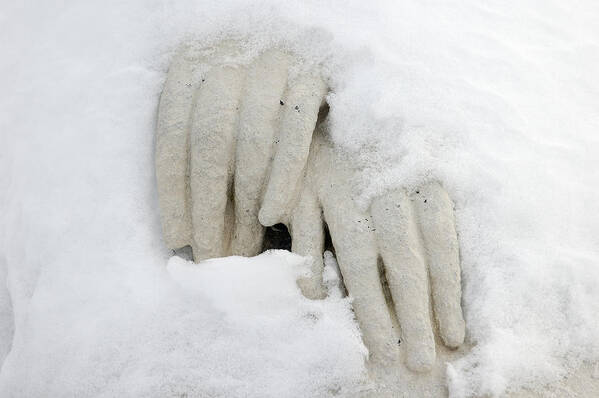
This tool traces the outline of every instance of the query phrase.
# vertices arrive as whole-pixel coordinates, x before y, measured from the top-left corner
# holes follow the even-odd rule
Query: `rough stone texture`
[[[455,353],[442,347],[440,358],[436,358],[435,335],[436,323],[432,314],[441,322],[439,346],[448,341],[450,347],[459,347],[464,341],[465,328],[460,303],[461,297],[459,260],[457,240],[453,219],[453,205],[444,190],[436,182],[427,185],[411,196],[402,190],[391,191],[377,198],[367,213],[359,210],[353,199],[352,185],[355,169],[352,159],[328,142],[324,131],[317,131],[314,136],[302,196],[299,203],[307,200],[317,204],[313,209],[314,218],[322,213],[324,220],[328,225],[345,285],[353,300],[353,306],[366,344],[370,352],[370,366],[375,377],[393,385],[397,369],[403,380],[412,378],[412,392],[419,391],[430,393],[443,390],[443,383],[433,377],[443,378],[444,361]],[[442,272],[431,267],[429,242],[421,231],[426,228],[440,230],[446,234],[433,250],[443,259],[446,269]],[[421,225],[429,219],[421,217],[423,211],[438,212],[438,218],[433,225]],[[294,245],[297,239],[294,231],[306,221],[306,217],[294,217],[291,228]],[[447,279],[447,283],[436,283],[429,287],[429,273],[432,280]],[[430,302],[431,290],[440,303],[433,306]],[[420,212],[417,201],[424,201],[423,196],[428,200]],[[387,293],[381,280],[381,272],[388,285]],[[302,235],[301,240],[316,238]],[[392,303],[390,311],[387,302]]]
[[[156,148],[156,170],[163,231],[166,244],[174,250],[190,244],[195,261],[234,254],[252,256],[261,251],[265,226],[284,223],[292,236],[292,251],[312,258],[312,276],[297,281],[305,295],[315,299],[325,297],[322,279],[325,226],[329,229],[339,266],[369,353],[369,367],[374,383],[363,396],[446,396],[446,363],[459,357],[471,347],[464,343],[465,327],[461,306],[461,283],[458,242],[454,222],[453,203],[439,183],[432,182],[411,193],[398,189],[376,198],[367,212],[360,211],[353,198],[352,182],[355,177],[355,162],[326,139],[325,123],[317,124],[327,87],[317,72],[306,73],[290,82],[289,67],[302,60],[273,48],[248,64],[234,61],[238,50],[234,43],[226,42],[220,48],[204,50],[188,46],[182,48],[172,63],[160,102]],[[582,368],[577,374],[540,392],[523,390],[513,396],[597,396],[597,382],[591,375],[592,369]]]
[[[299,59],[276,49],[264,53],[248,65],[237,57],[237,47],[226,41],[218,49],[198,49],[191,45],[183,46],[172,62],[160,101],[156,145],[156,172],[164,238],[167,245],[173,249],[191,245],[195,261],[233,254],[250,256],[258,254],[262,246],[264,227],[257,221],[260,208],[265,226],[281,222],[293,205],[306,162],[320,107],[326,94],[326,87],[318,73],[307,72],[290,82],[288,78],[290,66]]]

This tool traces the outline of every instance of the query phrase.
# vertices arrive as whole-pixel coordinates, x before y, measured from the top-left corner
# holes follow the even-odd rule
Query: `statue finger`
[[[406,363],[411,370],[418,371],[429,371],[433,366],[435,359],[435,344],[429,309],[428,277],[417,225],[413,213],[411,201],[403,190],[396,190],[381,196],[373,201],[371,208],[378,246],[384,262],[385,273],[393,300],[407,354]]]
[[[287,82],[289,59],[288,55],[280,51],[272,50],[261,55],[249,68],[240,106],[239,125],[236,147],[234,181],[235,225],[232,241],[232,253],[236,255],[251,256],[259,254],[264,239],[264,228],[257,219],[267,171],[272,158],[272,151],[276,137],[275,131],[278,127],[278,116],[281,110],[281,102]]]
[[[378,252],[372,223],[369,216],[361,212],[355,208],[350,198],[341,191],[334,198],[329,197],[324,204],[324,212],[345,286],[352,300],[352,305],[362,333],[363,340],[369,352],[369,360],[372,366],[393,369],[399,358],[399,347],[397,343],[397,334],[394,330],[393,325],[384,294],[378,268]]]
[[[158,195],[164,239],[167,247],[174,249],[183,247],[191,243],[192,231],[190,212],[188,180],[189,150],[189,124],[193,101],[193,96],[198,84],[193,78],[193,62],[187,58],[188,47],[182,47],[178,51],[171,63],[168,72],[166,81],[159,101],[155,154],[155,163]]]
[[[434,310],[438,325],[440,334],[446,346],[454,348],[459,346],[464,342],[465,326],[461,304],[461,285],[459,249],[453,211],[453,204],[446,191],[438,183],[434,182],[420,188],[412,197],[418,218],[428,260],[431,283]]]
[[[280,124],[280,136],[274,157],[271,171],[259,217],[261,223],[267,227],[283,221],[292,204],[294,196],[305,167],[308,156],[313,133],[315,129],[320,108],[323,103],[327,90],[325,83],[317,73],[300,76],[288,89],[282,106],[284,107]]]
[[[309,187],[305,186],[302,191],[297,205],[294,210],[291,218],[290,229],[292,240],[292,252],[311,258],[311,274],[309,277],[301,278],[298,283],[305,297],[312,299],[320,299],[326,297],[326,291],[323,285],[323,271],[324,265],[323,261],[324,243],[324,223],[322,217],[322,212],[316,196]]]
[[[235,142],[241,94],[245,76],[245,69],[239,66],[229,65],[218,65],[207,72],[198,91],[192,117],[190,156],[191,154],[190,169],[191,211],[193,227],[193,252],[195,261],[227,255],[229,242],[225,228],[225,219],[230,201]]]

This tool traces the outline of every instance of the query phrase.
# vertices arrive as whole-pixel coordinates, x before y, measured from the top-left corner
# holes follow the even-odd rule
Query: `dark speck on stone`
[[[299,106],[298,107],[297,105],[293,108],[299,112]]]
[[[421,193],[417,190],[416,193],[417,194]]]
[[[284,104],[284,103],[281,99],[280,101],[280,105],[283,106]]]
[[[426,200],[425,198],[424,203],[427,203],[427,199]]]
[[[401,344],[401,340],[399,338],[397,344],[400,345]]]

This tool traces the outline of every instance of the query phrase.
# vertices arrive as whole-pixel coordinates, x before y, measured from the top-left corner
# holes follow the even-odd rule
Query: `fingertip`
[[[452,320],[450,324],[444,327],[440,332],[441,337],[445,346],[449,348],[456,349],[464,343],[465,335],[465,323],[462,317],[460,315],[459,319]]]
[[[415,372],[422,373],[431,371],[435,362],[436,354],[434,344],[426,343],[420,343],[422,344],[408,345],[407,352],[406,364],[409,369]]]
[[[259,222],[265,227],[269,227],[282,222],[283,218],[282,212],[276,210],[271,204],[270,206],[267,201],[260,210],[258,216]]]
[[[311,277],[302,277],[297,280],[297,283],[304,297],[313,300],[320,300],[326,298],[327,294],[323,285],[319,279],[313,276]]]

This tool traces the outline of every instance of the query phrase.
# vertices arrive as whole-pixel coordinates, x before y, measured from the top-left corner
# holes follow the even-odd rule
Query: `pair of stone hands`
[[[465,327],[462,312],[459,256],[452,202],[440,184],[432,182],[409,194],[400,188],[375,198],[367,212],[360,210],[352,198],[352,180],[356,172],[356,162],[327,139],[322,109],[328,89],[317,69],[302,69],[303,64],[299,58],[283,50],[271,49],[250,60],[237,43],[224,41],[219,46],[201,49],[188,45],[181,47],[172,61],[160,101],[156,142],[156,173],[164,238],[168,247],[174,249],[191,246],[195,261],[230,255],[255,256],[261,251],[266,226],[282,223],[288,226],[292,239],[292,251],[312,259],[312,275],[298,282],[308,298],[323,298],[326,294],[322,281],[325,222],[328,227],[345,286],[349,294],[369,355],[369,361],[385,367],[399,359],[398,337],[405,346],[407,367],[418,372],[430,371],[435,361],[435,329],[447,347],[455,348],[463,344]],[[392,311],[396,314],[402,337],[394,328]]]

